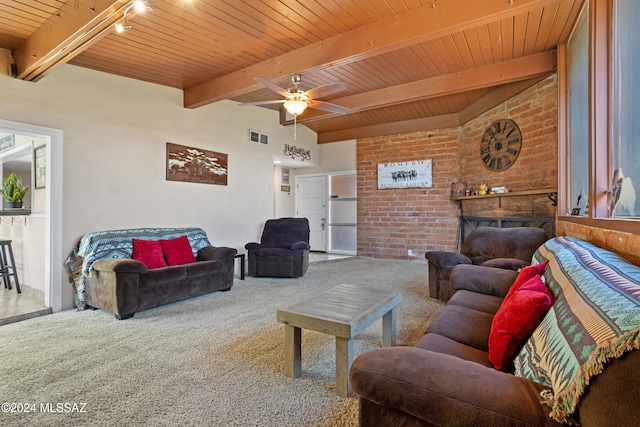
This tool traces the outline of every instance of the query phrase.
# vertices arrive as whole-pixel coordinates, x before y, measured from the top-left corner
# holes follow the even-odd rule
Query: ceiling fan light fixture
[[[294,116],[297,116],[301,114],[307,107],[307,102],[300,100],[289,100],[284,103],[284,106],[288,113]]]

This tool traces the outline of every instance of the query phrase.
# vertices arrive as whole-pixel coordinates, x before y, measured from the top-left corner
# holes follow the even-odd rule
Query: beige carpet
[[[138,313],[131,319],[119,322],[110,314],[101,311],[63,312],[0,327],[0,401],[28,405],[29,413],[0,413],[1,426],[89,426],[139,425],[162,426],[357,426],[357,398],[339,398],[335,393],[335,338],[311,331],[302,331],[302,376],[296,380],[284,376],[282,363],[284,348],[283,325],[276,322],[276,310],[300,301],[342,283],[350,283],[401,291],[404,298],[397,311],[397,339],[399,345],[411,345],[420,337],[429,323],[442,309],[442,304],[428,298],[425,263],[406,261],[354,258],[313,264],[301,279],[248,278],[244,281],[236,280],[230,292],[213,294]],[[381,345],[381,320],[358,336],[354,346],[356,355]],[[61,413],[42,412],[47,403]],[[81,408],[84,412],[67,412]]]

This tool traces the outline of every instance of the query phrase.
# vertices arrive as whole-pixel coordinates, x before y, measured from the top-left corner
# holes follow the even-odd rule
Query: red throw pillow
[[[196,262],[196,258],[193,254],[192,248],[186,235],[177,238],[168,240],[160,240],[163,252],[169,266],[187,264]]]
[[[163,254],[163,250],[159,241],[137,239],[132,239],[133,249],[133,253],[132,258],[145,264],[147,268],[151,269],[163,267],[167,267],[165,261]]]
[[[519,270],[519,274],[510,288],[506,296],[505,295],[505,300],[511,296],[520,286],[532,278],[536,276],[542,275],[549,261],[547,260],[543,262],[535,265],[523,267]]]
[[[551,307],[553,303],[553,296],[537,274],[519,287],[510,297],[505,299],[493,319],[488,342],[489,358],[496,370],[513,371],[513,360],[517,354]]]

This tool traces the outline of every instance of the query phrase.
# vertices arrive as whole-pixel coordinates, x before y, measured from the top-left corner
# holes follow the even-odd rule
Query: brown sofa
[[[497,228],[493,227],[478,227],[470,233],[464,242],[459,253],[448,251],[428,251],[424,254],[428,264],[429,293],[432,298],[448,301],[454,292],[450,282],[450,275],[453,268],[459,264],[469,264],[517,270],[522,267],[528,265],[534,252],[541,245],[548,239],[546,232],[540,228],[528,227]]]
[[[493,319],[518,272],[463,264],[454,268],[451,277],[455,292],[442,313],[413,347],[398,347],[375,349],[356,357],[350,372],[352,388],[359,396],[360,426],[553,426],[573,422],[585,427],[636,426],[640,417],[640,303],[640,269],[609,252],[576,239],[558,238],[548,241],[536,254],[536,263],[549,259],[543,278],[556,299],[553,306],[515,357],[515,373],[495,370],[488,358],[488,339]],[[541,379],[531,380],[527,375],[527,364],[541,368],[558,360],[559,366],[545,368],[547,374],[562,370],[567,361],[579,356],[588,360],[577,369],[578,380],[553,381],[551,386]],[[597,340],[584,331],[593,327],[597,334],[610,334]],[[579,320],[587,312],[591,313],[585,330]],[[591,298],[589,303],[578,301],[577,294]],[[566,394],[565,384],[570,391],[575,384],[575,394]],[[568,345],[577,346],[568,352]],[[562,332],[554,336],[553,330]],[[613,327],[617,319],[622,321]]]
[[[229,290],[233,286],[234,268],[234,260],[237,250],[229,247],[213,247],[202,228],[166,228],[115,230],[86,234],[80,240],[77,246],[67,260],[66,267],[76,294],[76,305],[80,311],[86,307],[112,312],[120,320],[132,317],[136,312],[212,292]],[[142,262],[132,259],[132,238],[152,240],[170,239],[186,235],[196,258],[196,262],[187,264],[148,269]]]

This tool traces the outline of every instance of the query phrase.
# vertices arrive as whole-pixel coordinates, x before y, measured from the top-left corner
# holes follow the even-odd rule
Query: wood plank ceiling
[[[342,81],[346,89],[321,100],[349,107],[349,113],[339,115],[308,108],[297,120],[317,132],[319,143],[460,125],[552,73],[556,67],[556,45],[566,41],[584,0],[153,0],[152,11],[134,13],[125,0],[0,0],[0,47],[12,51],[19,79],[38,80],[55,71],[55,65],[63,62],[184,90],[184,108],[195,108],[224,99],[245,102],[279,99],[279,95],[257,83],[252,77],[262,76],[287,89],[291,73],[301,73],[303,90]],[[126,10],[129,30],[118,35],[112,28],[114,23],[121,22]],[[282,104],[273,104],[265,107],[278,109]]]

